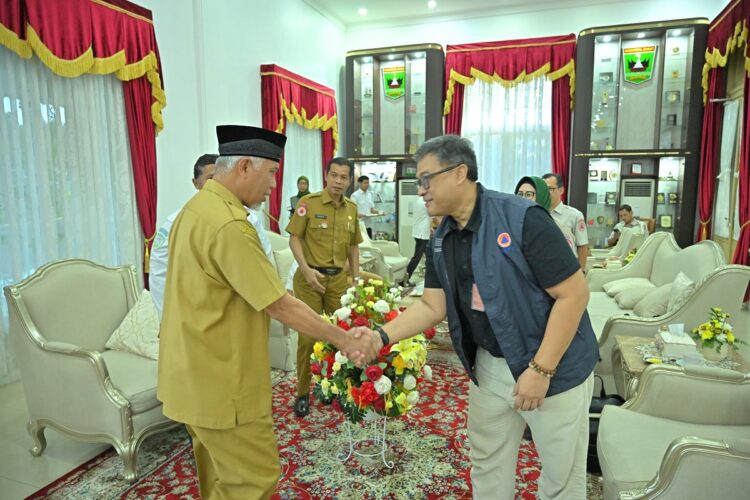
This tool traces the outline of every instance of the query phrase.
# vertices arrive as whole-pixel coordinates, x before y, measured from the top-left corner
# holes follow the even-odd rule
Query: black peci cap
[[[218,125],[216,129],[219,146],[219,152],[221,156],[254,156],[277,161],[281,159],[286,141],[286,136],[266,129],[251,126],[235,125]]]

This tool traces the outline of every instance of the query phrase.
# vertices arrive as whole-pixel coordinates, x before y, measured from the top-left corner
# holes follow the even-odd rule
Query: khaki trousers
[[[205,500],[234,500],[267,499],[271,497],[279,478],[280,468],[277,444],[274,434],[271,414],[259,418],[252,422],[228,429],[211,429],[186,425],[192,440],[198,475],[201,498]]]
[[[347,274],[343,271],[334,276],[325,276],[318,280],[325,289],[325,293],[321,294],[312,289],[299,269],[293,279],[295,296],[307,305],[314,311],[320,313],[324,312],[330,314],[341,307],[340,299],[349,286],[349,280]],[[316,339],[300,334],[298,338],[297,355],[297,396],[308,395],[311,381],[310,359]]]
[[[471,477],[474,499],[514,499],[517,457],[525,422],[529,425],[543,467],[539,483],[539,499],[586,499],[586,460],[589,431],[588,412],[593,390],[593,374],[581,384],[567,391],[545,399],[541,408],[530,412],[518,411],[513,408],[515,381],[504,358],[496,358],[480,348],[477,353],[476,374],[479,385],[471,384],[469,397],[468,432],[472,465]]]

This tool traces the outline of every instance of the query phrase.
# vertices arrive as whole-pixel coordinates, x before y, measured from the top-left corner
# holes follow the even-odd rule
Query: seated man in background
[[[160,320],[162,315],[168,258],[168,246],[169,234],[174,221],[180,212],[181,208],[170,215],[157,232],[151,250],[149,264],[149,286]],[[203,154],[197,160],[193,169],[193,185],[197,190],[201,190],[207,181],[213,178],[216,161],[219,155],[211,154]],[[271,246],[262,223],[262,217],[260,212],[248,208],[248,221],[255,227],[266,256],[273,262],[273,255]]]
[[[635,219],[631,205],[624,204],[620,207],[619,214],[620,221],[615,225],[612,232],[608,238],[607,243],[607,247],[612,247],[617,244],[622,232],[622,228],[632,228],[635,232],[646,235],[649,234],[646,223],[640,220]]]

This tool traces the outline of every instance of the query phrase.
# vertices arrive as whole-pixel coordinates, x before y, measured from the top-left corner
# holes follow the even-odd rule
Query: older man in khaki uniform
[[[362,241],[357,218],[357,205],[343,194],[353,180],[353,166],[349,160],[338,157],[329,161],[326,173],[326,188],[322,191],[305,196],[299,202],[296,210],[286,229],[290,234],[290,246],[299,267],[294,276],[294,294],[316,312],[329,314],[340,307],[340,299],[350,285],[344,268],[348,258],[351,275],[356,283],[359,275],[359,245]],[[315,340],[311,338],[299,338],[297,352],[297,396],[294,406],[295,415],[303,417],[309,413],[310,359]]]
[[[175,221],[170,235],[166,293],[161,331],[157,397],[163,402],[165,416],[185,424],[193,440],[201,495],[205,499],[245,499],[268,498],[274,490],[280,471],[278,453],[272,425],[270,367],[268,357],[269,315],[304,334],[326,339],[346,352],[352,352],[359,363],[376,356],[381,342],[373,335],[355,338],[323,320],[314,311],[286,293],[262,248],[255,229],[247,220],[247,208],[259,204],[275,185],[275,175],[286,138],[280,134],[252,127],[220,126],[217,130],[220,146],[214,177],[186,205]]]

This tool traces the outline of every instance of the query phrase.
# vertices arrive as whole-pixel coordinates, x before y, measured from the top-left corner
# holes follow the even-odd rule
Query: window
[[[111,76],[87,75],[73,79],[56,76],[37,59],[24,60],[0,46],[0,73],[2,109],[0,116],[0,287],[18,282],[49,261],[75,257],[86,258],[105,265],[139,264],[142,257],[142,238],[137,215],[121,81]],[[4,300],[0,302],[0,383],[16,377],[7,347],[7,306]]]

